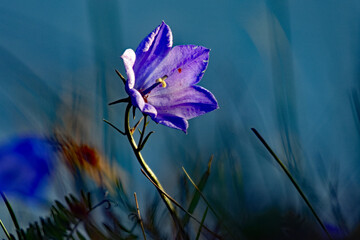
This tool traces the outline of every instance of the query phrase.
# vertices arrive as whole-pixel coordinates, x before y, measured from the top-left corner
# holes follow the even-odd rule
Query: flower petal
[[[158,115],[170,115],[179,117],[187,120],[198,116],[214,110],[218,108],[218,104],[213,94],[209,91],[199,86],[193,86],[174,92],[171,94],[165,94],[154,96],[150,95],[147,99],[148,103],[152,105],[156,108]]]
[[[121,57],[123,60],[126,72],[126,73],[128,77],[127,83],[126,83],[129,88],[133,88],[135,83],[135,76],[133,68],[136,58],[135,52],[131,49],[127,49],[123,54]]]
[[[148,115],[152,118],[155,118],[157,115],[157,111],[154,106],[151,105],[145,102],[142,96],[136,89],[132,89],[126,88],[126,90],[130,97],[133,105],[138,108],[139,108],[141,112]]]
[[[180,117],[175,116],[171,115],[162,114],[158,114],[156,118],[154,119],[153,120],[158,123],[162,124],[169,127],[181,130],[186,133],[187,132],[188,124],[187,120]]]
[[[172,33],[170,27],[163,22],[141,42],[136,50],[136,61],[134,65],[134,71],[136,74],[136,79],[135,88],[139,89],[143,88],[147,81],[147,76],[158,66],[160,62],[164,59],[171,49],[173,42]]]
[[[166,88],[158,87],[154,89],[151,93],[151,95],[163,94],[167,94],[189,86],[198,83],[201,79],[207,67],[209,58],[209,49],[201,46],[189,45],[183,45],[181,46],[176,46],[172,49],[168,55],[149,77],[155,83],[156,79],[163,77],[165,75],[169,77],[166,80],[167,86]]]

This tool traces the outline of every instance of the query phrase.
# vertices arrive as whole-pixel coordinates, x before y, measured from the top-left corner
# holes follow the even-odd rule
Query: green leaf
[[[205,219],[207,215],[208,210],[209,208],[207,207],[203,215],[200,226],[199,227],[196,238],[196,240],[198,240],[200,236],[201,230],[204,224]]]
[[[205,187],[207,181],[210,174],[211,165],[213,158],[213,156],[211,156],[208,163],[208,167],[207,169],[202,176],[198,184],[196,185],[199,190],[195,189],[193,193],[193,196],[188,209],[188,212],[192,214],[196,208],[200,199],[200,191],[202,191]],[[190,217],[190,216],[186,214],[183,218],[182,222],[183,224],[183,226],[186,226],[188,224]],[[185,172],[186,173],[185,169],[183,167],[183,169]],[[189,177],[187,174],[186,175]]]
[[[76,231],[76,233],[79,239],[82,240],[86,240],[86,238],[78,231]]]

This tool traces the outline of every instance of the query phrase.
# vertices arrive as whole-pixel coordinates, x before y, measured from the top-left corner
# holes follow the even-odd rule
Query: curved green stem
[[[146,173],[151,179],[159,188],[160,189],[165,192],[162,186],[154,173],[145,161],[139,149],[131,132],[130,122],[129,117],[131,108],[132,106],[130,102],[127,106],[125,114],[125,133],[130,143],[134,153],[139,163]],[[160,191],[159,192],[161,197],[165,203],[167,208],[168,208],[175,222],[179,222],[173,205],[169,199]],[[145,131],[145,126],[143,129],[142,135],[143,135]],[[146,117],[145,120],[144,124],[146,124]]]

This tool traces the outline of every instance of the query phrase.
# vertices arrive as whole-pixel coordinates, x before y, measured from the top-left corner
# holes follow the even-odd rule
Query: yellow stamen
[[[167,75],[163,76],[162,78],[158,78],[156,81],[156,83],[161,83],[161,84],[164,89],[167,85],[165,81],[168,77]]]

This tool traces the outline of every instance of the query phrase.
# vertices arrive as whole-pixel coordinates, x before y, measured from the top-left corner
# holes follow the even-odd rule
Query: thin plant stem
[[[160,189],[164,191],[163,187],[162,186],[154,173],[151,169],[147,164],[142,156],[142,155],[138,148],[134,138],[132,134],[131,133],[131,129],[129,120],[129,116],[130,110],[132,106],[130,102],[127,106],[125,114],[125,133],[136,157],[139,163],[144,170],[151,179]],[[175,214],[175,210],[173,205],[165,195],[161,193],[161,197],[162,197],[167,207],[170,211],[170,212]]]
[[[139,205],[138,202],[136,192],[134,192],[134,196],[137,210],[137,213],[140,224],[142,231],[144,239],[145,240],[146,240],[146,237],[143,223],[140,213]]]
[[[126,80],[123,76],[119,71],[115,69],[115,71],[119,77],[120,77],[124,84],[125,86]]]
[[[144,115],[144,119],[143,126],[141,134],[138,145],[139,149],[141,147],[143,142],[143,138],[145,134],[145,131],[147,123],[147,115]]]
[[[123,98],[125,99],[120,99],[109,103],[108,105],[112,105],[125,102],[129,102],[130,100],[130,98]]]
[[[110,200],[106,199],[103,200],[94,206],[88,209],[87,214],[91,213],[94,210],[100,206],[106,203],[108,204],[107,209],[111,207],[111,203]],[[71,236],[74,234],[74,233],[76,229],[83,220],[81,219],[80,219],[75,223],[70,231],[70,232],[67,236],[66,240],[68,240],[74,237]]]
[[[150,178],[156,185],[160,194],[160,195],[164,202],[172,217],[175,224],[179,229],[181,234],[182,234],[183,238],[187,238],[176,213],[176,211],[172,203],[169,199],[164,193],[165,191],[154,173],[151,169],[147,164],[142,156],[141,151],[138,147],[133,136],[130,125],[130,112],[132,105],[133,104],[129,103],[126,108],[125,115],[125,133],[131,146],[136,157],[139,163],[146,173]],[[145,128],[144,127],[142,134],[144,134],[145,130]],[[138,146],[142,148],[144,146]]]
[[[190,181],[191,183],[200,195],[205,202],[207,206],[212,212],[219,221],[222,222],[220,217],[215,210],[210,204],[209,202],[202,192],[187,172],[183,166],[182,168],[185,174]],[[225,223],[222,223],[223,226],[228,233],[233,237],[231,232]],[[209,166],[208,169],[210,169],[210,165],[212,160],[212,156],[209,162]]]
[[[213,213],[218,220],[220,221],[221,219],[219,215],[217,213],[212,207],[205,196],[203,194],[196,184],[195,183],[187,172],[183,166],[182,168],[185,174],[190,181],[191,183],[198,192],[205,202],[209,208]]]
[[[3,230],[3,231],[8,239],[11,240],[11,238],[6,228],[0,218],[0,223],[1,227]]]
[[[282,169],[286,174],[307,205],[316,219],[319,224],[326,234],[328,238],[332,240],[332,238],[325,226],[318,215],[317,214],[309,201],[304,193],[291,174],[287,168],[277,156],[267,143],[255,128],[251,128],[251,129],[258,138],[273,157],[280,166]]]
[[[158,187],[150,178],[144,171],[142,168],[141,171],[156,188],[166,196],[171,201],[178,207],[188,215],[190,215],[188,216],[197,222],[197,223],[201,225],[201,222],[190,213],[184,208],[174,199],[169,195]],[[204,224],[201,226],[214,236],[219,239],[223,239],[219,235],[212,231],[207,227]]]
[[[103,121],[112,127],[120,133],[120,134],[124,135],[126,134],[110,122],[108,120],[104,119],[103,120]]]
[[[4,193],[2,192],[0,192],[0,193],[7,208],[14,224],[16,231],[18,235],[19,239],[22,239],[21,232],[21,230],[15,214],[11,206],[11,205],[7,199]]]

